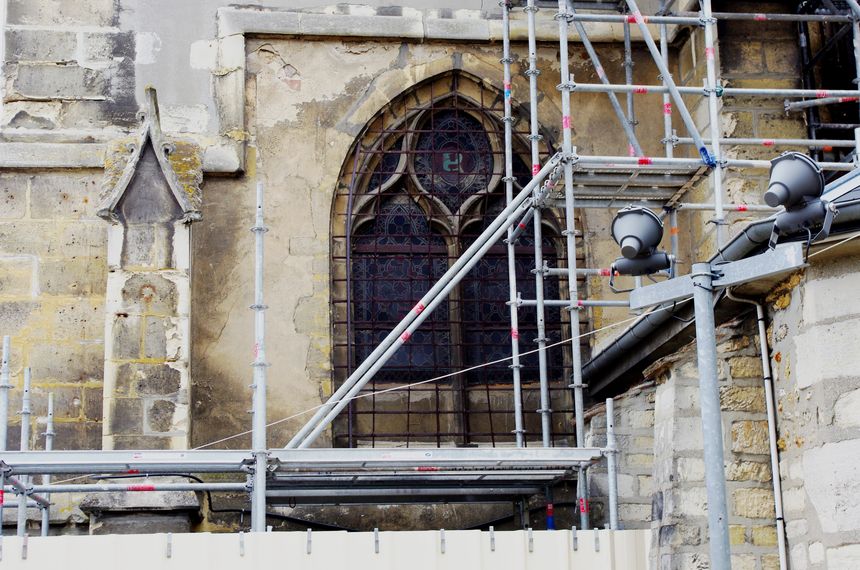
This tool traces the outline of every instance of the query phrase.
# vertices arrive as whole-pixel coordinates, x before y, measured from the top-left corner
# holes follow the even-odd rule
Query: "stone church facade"
[[[0,112],[0,334],[12,336],[11,411],[19,409],[23,368],[32,369],[34,417],[44,417],[47,392],[55,394],[55,449],[188,449],[202,446],[249,447],[249,388],[253,350],[253,252],[254,186],[266,187],[269,419],[284,419],[267,433],[272,446],[282,446],[336,387],[492,218],[503,199],[501,16],[498,6],[475,1],[342,4],[269,0],[258,6],[203,0],[183,2],[124,0],[8,0],[0,10],[0,26],[5,26]],[[860,440],[858,364],[860,241],[814,247],[806,270],[737,295],[763,303],[777,417],[778,455],[791,568],[852,568],[860,561]],[[707,561],[705,496],[694,336],[687,315],[680,313],[640,334],[627,309],[595,307],[582,311],[584,375],[589,388],[586,438],[595,445],[605,445],[605,397],[614,396],[620,445],[620,515],[624,528],[652,528],[655,568],[703,568]],[[372,386],[373,391],[450,374],[450,381],[360,400],[317,441],[317,446],[513,446],[507,364],[454,375],[510,351],[504,251],[493,251]],[[724,297],[717,306],[719,367],[734,567],[764,570],[779,567],[763,367],[754,307]],[[733,22],[718,29],[719,75],[732,87],[799,87],[802,53],[795,24]],[[803,114],[787,114],[781,98],[722,97],[720,131],[724,137],[806,138]],[[542,160],[559,149],[561,137],[556,7],[539,2],[537,57]],[[397,528],[413,528],[460,515],[466,528],[501,516],[498,510],[471,512],[448,506],[391,513],[389,508],[294,510],[294,515],[353,528],[374,528],[385,516]],[[573,92],[573,143],[582,154],[624,156],[628,146],[605,95]],[[513,8],[514,177],[521,186],[531,174],[529,86],[525,18],[519,5]],[[671,233],[678,239],[682,271],[719,253],[711,211],[682,211]],[[553,444],[574,445],[569,350],[549,352]],[[577,212],[582,267],[607,267],[619,255],[608,231],[613,211],[586,208]],[[700,87],[705,73],[702,29],[678,28],[671,33],[669,64],[678,85]],[[625,83],[622,26],[588,23],[587,28],[613,83]],[[637,95],[637,134],[648,156],[664,153],[661,95]],[[725,169],[726,199],[733,204],[760,204],[768,172]],[[540,405],[535,361],[523,362],[526,440],[540,445]],[[545,261],[564,263],[563,211],[552,211],[542,221]],[[73,495],[51,515],[56,532],[85,532],[87,517]],[[633,27],[632,73],[635,84],[659,83],[657,69]],[[727,233],[737,250],[763,216],[743,210],[728,214]],[[244,524],[236,514],[218,515],[205,501],[193,530],[232,530]],[[582,45],[572,37],[572,72],[577,82],[599,81]],[[599,467],[591,479],[594,522],[603,523],[607,484]],[[785,12],[784,4],[726,1],[714,6],[717,11]],[[526,299],[532,294],[533,242],[526,242],[517,272]],[[550,342],[570,337],[569,316],[558,310],[546,314]],[[729,146],[729,158],[770,160],[778,152],[770,147]],[[588,276],[579,285],[589,298],[612,298],[606,277]],[[713,202],[710,182],[692,178],[683,201]],[[856,215],[846,202],[833,235],[838,241],[856,230]],[[698,127],[709,132],[707,99],[690,97],[688,104]],[[575,520],[570,490],[559,489],[560,519]],[[562,295],[564,279],[546,279],[547,295]],[[523,308],[522,338],[537,336]],[[13,414],[8,449],[19,445]],[[677,146],[675,156],[697,156],[692,147]],[[43,446],[40,429],[33,429],[32,448]]]

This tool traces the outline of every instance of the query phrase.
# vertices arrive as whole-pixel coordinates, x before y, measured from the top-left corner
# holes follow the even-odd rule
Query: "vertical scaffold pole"
[[[852,23],[853,43],[853,47],[855,62],[855,77],[854,84],[860,87],[860,15],[854,14]],[[855,142],[855,154],[853,162],[855,166],[860,166],[860,128],[854,128]]]
[[[672,140],[672,105],[670,95],[668,89],[662,96],[663,109],[662,107],[664,130],[664,141],[665,155],[668,159],[673,157],[674,151]],[[669,68],[668,28],[667,24],[659,24],[660,36],[660,45],[661,59],[665,68]],[[661,0],[660,7],[661,13],[665,6],[665,0]],[[661,80],[665,88],[666,85],[666,79],[661,75]]]
[[[705,53],[707,73],[707,81],[705,88],[708,94],[709,115],[712,157],[715,164],[713,172],[714,213],[715,217],[717,244],[718,248],[722,247],[726,239],[726,226],[723,205],[723,190],[720,139],[721,132],[720,117],[718,106],[718,94],[721,87],[716,68],[715,53],[715,32],[718,21],[712,16],[711,0],[702,0],[702,18],[704,26],[705,42]]]
[[[572,366],[573,377],[571,387],[573,391],[577,447],[584,447],[584,416],[582,370],[580,343],[580,323],[579,308],[575,305],[578,298],[576,264],[575,209],[573,187],[573,165],[572,126],[570,93],[573,88],[573,83],[570,75],[568,41],[569,26],[567,18],[567,0],[558,0],[560,83],[558,87],[561,95],[563,139],[562,143],[565,207],[565,230],[567,254],[568,284],[568,292],[571,305],[570,315]],[[582,529],[589,529],[589,517],[587,471],[580,467],[577,486]]]
[[[618,451],[615,431],[614,412],[614,400],[608,397],[605,402],[606,406],[607,438],[607,445],[606,449],[607,455],[608,486],[609,500],[609,510],[610,526],[611,530],[618,530],[618,501],[617,478],[617,457]]]
[[[524,441],[521,382],[517,295],[517,287],[514,240],[512,240],[513,227],[508,227],[507,251],[509,292],[509,301],[511,328],[510,332],[512,356],[511,364],[513,387],[515,436],[517,447],[523,447]],[[503,65],[504,103],[505,170],[505,187],[506,205],[510,205],[513,199],[512,132],[512,103],[511,66],[512,60],[510,48],[510,0],[503,0],[500,4],[502,9],[503,25],[503,56],[501,60]]]
[[[2,352],[2,363],[0,363],[0,451],[7,451],[8,429],[8,414],[10,382],[10,369],[9,362],[11,358],[11,346],[10,337],[7,335],[3,337]]]
[[[263,205],[264,185],[258,181],[256,189],[256,212],[255,225],[250,229],[255,235],[255,290],[254,303],[251,307],[255,314],[255,337],[253,371],[252,448],[255,461],[251,501],[252,513],[251,531],[256,532],[264,532],[266,528],[266,495],[267,455],[266,419],[267,371],[268,364],[265,357],[265,307],[263,295],[263,286],[264,268],[263,264],[264,244],[264,235],[268,230],[264,224]]]
[[[625,21],[623,26],[624,36],[624,58],[625,80],[626,85],[632,85],[633,81],[633,70],[632,47],[629,21]],[[626,93],[627,113],[627,121],[631,129],[635,132],[636,121],[635,116],[634,94],[631,92]],[[628,144],[628,153],[631,157],[637,155],[634,148]]]
[[[53,447],[53,440],[55,435],[54,428],[54,394],[49,392],[48,397],[47,418],[45,436],[45,451],[52,451]],[[41,536],[48,536],[49,532],[50,518],[50,507],[42,507]],[[47,474],[42,477],[42,485],[51,485],[51,475]],[[43,495],[46,499],[50,500],[50,495],[46,493]]]
[[[20,438],[20,451],[29,451],[30,423],[31,410],[30,403],[31,369],[28,367],[24,369],[24,374],[22,398]],[[28,512],[27,508],[28,496],[24,491],[19,494],[17,526],[17,536],[22,537],[26,534],[27,516]],[[19,479],[26,487],[29,483],[29,476],[23,476]]]
[[[547,366],[544,291],[543,257],[542,246],[542,214],[539,207],[533,210],[535,273],[537,336],[540,395],[540,404],[542,445],[546,447],[551,447],[551,400],[549,391]],[[532,162],[532,174],[535,175],[539,169],[539,143],[542,138],[539,133],[538,112],[537,81],[538,76],[535,19],[536,7],[533,0],[529,0],[525,9],[527,13],[529,59],[529,69],[526,73],[529,77],[530,113],[530,142]]]
[[[711,570],[731,570],[725,478],[725,471],[720,400],[717,371],[715,320],[713,306],[712,270],[709,263],[695,263],[691,275],[693,282],[697,356],[705,470],[709,540],[710,566]]]

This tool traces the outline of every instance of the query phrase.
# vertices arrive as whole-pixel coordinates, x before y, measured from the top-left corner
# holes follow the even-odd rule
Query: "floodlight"
[[[771,248],[775,247],[780,236],[785,236],[805,230],[808,234],[810,243],[828,236],[833,219],[837,212],[834,204],[821,199],[825,183],[823,174],[819,166],[809,157],[799,152],[786,152],[771,161],[771,171],[768,189],[764,196],[765,203],[773,207],[781,206],[786,209],[775,217],[773,229],[769,244]],[[821,227],[820,231],[813,237],[812,231],[814,227]]]
[[[613,274],[640,276],[655,273],[661,270],[668,269],[671,265],[671,257],[664,252],[656,251],[663,236],[663,224],[659,217],[647,208],[635,206],[628,206],[618,212],[612,223],[611,229],[612,237],[621,248],[622,257],[616,260],[612,265]]]

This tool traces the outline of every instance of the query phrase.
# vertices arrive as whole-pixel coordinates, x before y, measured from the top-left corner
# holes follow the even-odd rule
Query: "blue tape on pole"
[[[713,156],[708,152],[707,148],[703,146],[699,150],[701,156],[703,161],[707,166],[712,167],[716,167],[716,162]]]

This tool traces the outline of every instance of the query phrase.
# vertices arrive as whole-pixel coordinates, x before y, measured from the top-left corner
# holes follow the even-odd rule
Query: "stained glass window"
[[[422,188],[442,201],[452,212],[456,212],[466,198],[476,192],[487,189],[493,173],[493,156],[486,130],[477,119],[463,110],[444,110],[430,114],[423,124],[417,140],[414,162],[415,173]]]

